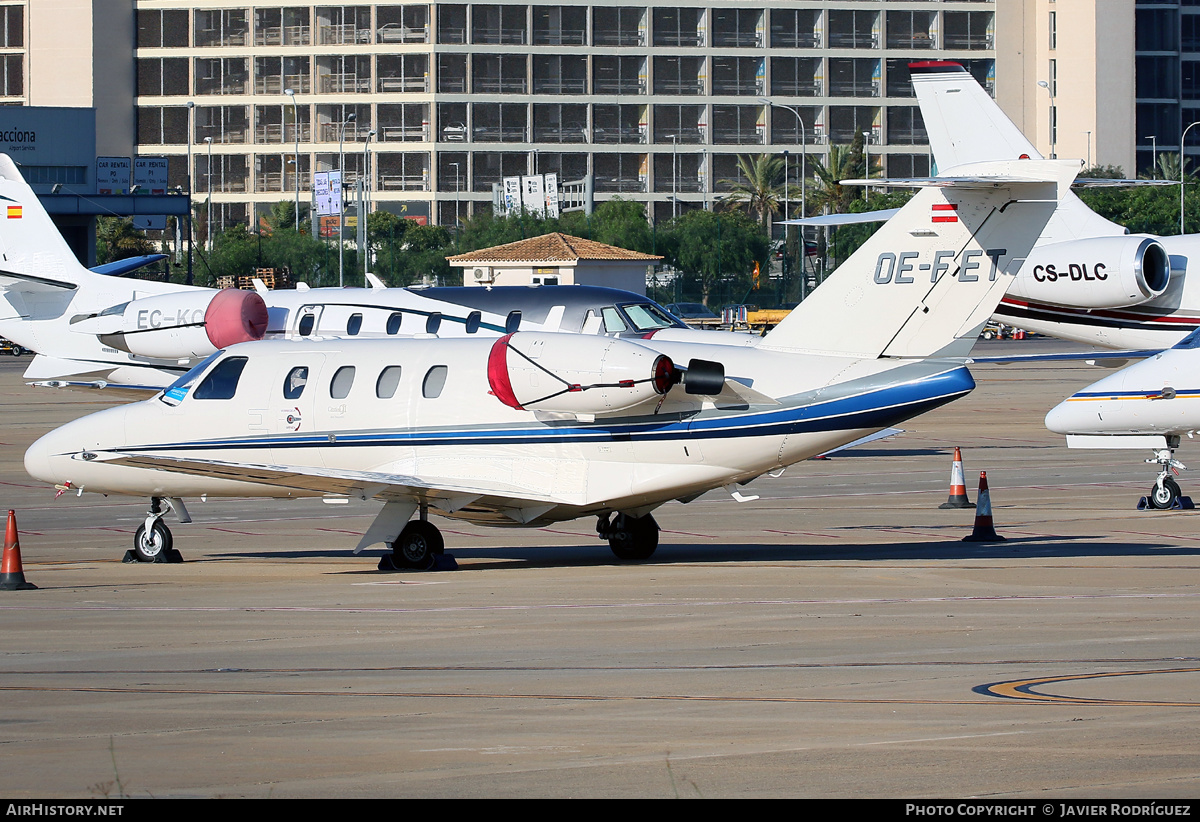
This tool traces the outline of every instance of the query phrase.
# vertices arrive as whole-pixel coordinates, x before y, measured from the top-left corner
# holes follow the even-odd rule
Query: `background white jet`
[[[241,342],[281,336],[338,337],[429,334],[498,336],[518,329],[637,335],[666,328],[689,334],[687,326],[648,298],[621,290],[588,286],[407,289],[382,288],[332,288],[261,291],[221,290],[111,276],[84,268],[76,259],[11,158],[0,153],[0,200],[15,206],[0,223],[0,335],[37,354],[26,371],[25,379],[57,387],[103,387],[140,396],[167,386],[196,363],[219,349]]]
[[[1154,237],[1129,234],[1126,229],[1095,214],[1073,193],[1067,195],[998,308],[995,319],[1024,329],[1111,348],[1160,350],[1171,346],[1200,326],[1200,277],[1186,275],[1190,259],[1200,261],[1200,235]],[[910,64],[913,84],[939,174],[953,175],[955,166],[989,160],[1040,158],[1040,154],[964,67],[954,62],[929,61]],[[1093,180],[1093,184],[1111,184],[1115,181]]]

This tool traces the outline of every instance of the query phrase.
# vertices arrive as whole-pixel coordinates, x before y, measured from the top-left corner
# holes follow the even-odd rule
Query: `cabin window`
[[[349,336],[354,336],[358,335],[361,329],[363,317],[362,313],[355,313],[349,317],[346,330]]]
[[[422,390],[423,397],[432,399],[440,396],[445,384],[448,372],[448,367],[443,365],[439,365],[431,367],[425,376],[423,383]]]
[[[350,391],[354,380],[355,372],[355,366],[343,366],[336,371],[330,385],[330,396],[335,399],[343,399],[347,397]]]
[[[519,330],[522,318],[522,312],[518,309],[509,312],[506,319],[505,326],[505,333],[514,333]]]
[[[380,374],[376,386],[376,394],[379,399],[390,399],[395,395],[401,375],[401,366],[396,365],[385,367]]]
[[[244,357],[231,357],[218,363],[198,386],[193,395],[195,399],[230,399],[234,396],[243,370],[248,360]]]
[[[467,334],[475,334],[480,327],[482,316],[480,311],[471,311],[465,322],[465,329]]]
[[[403,314],[400,312],[394,312],[388,318],[386,326],[386,333],[389,335],[395,335],[399,333],[403,319]]]
[[[308,336],[312,334],[315,323],[315,315],[310,313],[309,313],[302,316],[299,324],[298,331],[301,336]]]
[[[293,400],[299,398],[303,392],[308,380],[309,370],[307,366],[299,366],[291,369],[285,378],[283,388],[283,394],[285,399]]]
[[[442,319],[442,312],[434,312],[429,314],[426,321],[426,333],[435,334],[438,332]]]

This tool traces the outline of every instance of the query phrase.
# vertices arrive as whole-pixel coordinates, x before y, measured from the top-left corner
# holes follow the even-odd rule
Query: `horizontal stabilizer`
[[[953,177],[929,178],[908,203],[761,340],[760,348],[865,358],[886,357],[909,358],[968,356],[984,323],[993,312],[1078,171],[1078,161],[1021,160],[981,163],[961,167]]]
[[[900,209],[896,208],[854,213],[832,214],[800,219],[781,221],[777,224],[824,227],[879,222],[885,222],[899,213]]]
[[[120,276],[167,258],[167,254],[151,254],[127,258],[96,266],[89,269],[95,273],[108,276]]]

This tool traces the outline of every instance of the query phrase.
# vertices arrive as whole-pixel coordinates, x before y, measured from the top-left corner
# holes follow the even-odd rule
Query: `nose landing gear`
[[[1167,448],[1157,449],[1154,457],[1146,460],[1147,463],[1159,465],[1161,470],[1145,501],[1146,505],[1142,506],[1160,510],[1194,507],[1190,498],[1182,495],[1180,487],[1172,475],[1186,468],[1183,463],[1174,458],[1174,450],[1179,444],[1179,437],[1169,437]]]
[[[190,522],[191,520],[181,500],[153,497],[144,523],[139,526],[133,540],[134,546],[132,550],[126,552],[123,562],[183,563],[182,555],[173,548],[173,537],[168,527],[161,521],[167,510],[175,511],[181,522]]]

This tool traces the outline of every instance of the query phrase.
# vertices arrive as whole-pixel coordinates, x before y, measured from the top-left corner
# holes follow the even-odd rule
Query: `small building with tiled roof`
[[[448,263],[463,270],[463,284],[467,286],[518,285],[600,285],[645,294],[647,275],[663,258],[560,233],[553,233],[449,257]]]

